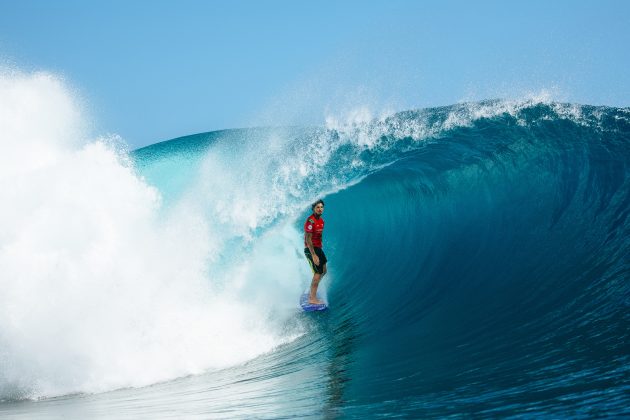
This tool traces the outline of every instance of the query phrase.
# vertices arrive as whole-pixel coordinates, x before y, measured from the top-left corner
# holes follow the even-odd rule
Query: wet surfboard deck
[[[309,294],[305,293],[301,295],[300,300],[300,305],[303,310],[307,312],[318,311],[322,311],[327,309],[327,305],[325,303],[321,304],[311,304],[308,302]],[[316,299],[321,299],[318,295]]]

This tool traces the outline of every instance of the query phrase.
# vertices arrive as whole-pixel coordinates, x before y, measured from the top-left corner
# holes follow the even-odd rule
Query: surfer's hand
[[[320,262],[319,257],[316,255],[311,256],[313,257],[313,261],[316,266],[319,266]]]

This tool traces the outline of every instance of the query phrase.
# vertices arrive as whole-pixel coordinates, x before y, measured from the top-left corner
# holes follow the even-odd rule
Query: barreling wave
[[[34,221],[21,218],[15,229],[0,234],[0,264],[19,274],[27,289],[3,278],[6,300],[0,313],[1,399],[19,399],[137,387],[205,371],[205,386],[182,379],[153,389],[157,400],[173,402],[172,395],[203,396],[205,413],[235,417],[270,416],[279,413],[361,416],[399,413],[419,416],[541,414],[627,414],[629,377],[630,267],[630,110],[532,101],[488,101],[404,112],[363,122],[328,121],[328,126],[229,130],[184,137],[136,150],[128,158],[102,142],[56,150],[50,162],[38,163],[28,174],[10,173],[32,192],[46,191],[48,199]],[[322,286],[330,311],[305,317],[297,308],[297,299],[311,277],[303,259],[300,226],[310,202],[325,197],[327,225],[324,240],[330,270]],[[96,402],[104,413],[124,406],[125,415],[147,416],[142,400],[111,394]],[[32,207],[7,180],[3,190],[26,215]],[[52,267],[52,274],[20,267],[14,257],[23,262],[36,258]],[[98,202],[95,207],[67,192],[76,191]],[[45,344],[53,347],[45,356],[32,349]],[[45,301],[32,292],[40,288],[47,291]],[[56,222],[56,230],[43,229],[44,222]],[[113,355],[99,350],[112,344]],[[63,339],[56,343],[50,337],[60,333]],[[24,308],[40,304],[34,314]]]
[[[326,194],[327,216],[326,249],[330,256],[329,329],[341,333],[326,335],[332,348],[354,348],[337,369],[343,389],[335,388],[338,413],[352,414],[407,411],[438,415],[467,412],[508,414],[522,412],[620,413],[628,399],[622,396],[628,385],[628,282],[630,266],[630,177],[630,112],[626,109],[534,102],[490,101],[402,113],[361,124],[332,124],[327,129],[312,128],[236,130],[191,136],[135,152],[141,169],[152,181],[171,173],[147,158],[164,153],[163,163],[195,147],[205,150],[197,155],[206,157],[223,148],[245,164],[221,168],[239,178],[226,195],[256,190],[248,186],[253,181],[271,195],[260,207],[263,214],[262,232],[279,220],[295,220],[296,237],[306,204],[320,194]]]
[[[629,327],[630,231],[630,128],[627,110],[534,103],[511,113],[473,119],[471,123],[440,132],[440,138],[409,152],[392,164],[367,177],[363,182],[327,200],[336,227],[330,233],[338,280],[330,290],[331,300],[342,305],[340,317],[354,322],[361,355],[352,365],[347,393],[354,404],[341,412],[358,414],[379,401],[397,401],[381,408],[383,413],[409,410],[432,415],[475,413],[488,415],[569,413],[585,416],[594,413],[623,413],[627,404]],[[408,113],[404,118],[416,118],[417,114]]]

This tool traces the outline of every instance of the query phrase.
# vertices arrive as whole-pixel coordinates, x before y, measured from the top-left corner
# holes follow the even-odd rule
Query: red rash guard
[[[322,248],[322,235],[324,227],[324,221],[322,217],[316,218],[313,214],[307,218],[304,227],[304,233],[312,233],[312,243],[314,247]],[[305,247],[308,247],[308,245],[305,238]]]

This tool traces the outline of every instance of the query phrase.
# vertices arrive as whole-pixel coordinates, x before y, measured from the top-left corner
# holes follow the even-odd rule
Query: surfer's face
[[[314,214],[318,215],[318,216],[323,214],[324,208],[323,204],[319,203],[314,208]]]

